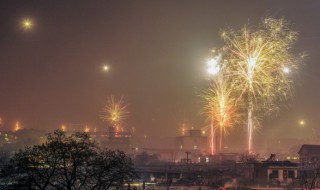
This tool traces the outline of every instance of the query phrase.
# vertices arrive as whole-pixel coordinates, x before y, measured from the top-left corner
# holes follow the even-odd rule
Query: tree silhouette
[[[96,143],[90,139],[89,135],[85,133],[77,133],[67,136],[65,132],[58,130],[51,134],[47,134],[47,140],[44,144],[26,148],[25,150],[20,150],[13,158],[10,165],[3,171],[3,178],[10,177],[11,181],[16,183],[17,188],[23,187],[25,189],[59,189],[57,190],[90,189],[94,190],[103,189],[108,189],[112,187],[121,187],[124,183],[137,177],[137,175],[130,158],[120,151],[106,150],[100,150]]]

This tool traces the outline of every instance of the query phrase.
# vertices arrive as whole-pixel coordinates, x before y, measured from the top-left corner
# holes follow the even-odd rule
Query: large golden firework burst
[[[103,121],[107,122],[113,126],[115,126],[113,127],[117,126],[124,122],[122,121],[127,117],[129,113],[127,110],[128,105],[124,103],[123,98],[117,99],[113,96],[109,96],[111,97],[108,97],[106,106],[104,107],[102,115],[100,116]]]
[[[232,76],[235,88],[234,90],[238,92],[240,99],[245,102],[248,113],[248,151],[252,154],[252,133],[256,125],[253,121],[253,118],[259,116],[261,117],[272,112],[279,110],[279,103],[287,99],[291,95],[292,83],[292,79],[288,74],[294,71],[298,68],[298,64],[301,59],[294,56],[293,45],[296,42],[298,33],[290,29],[290,24],[284,19],[265,18],[258,27],[252,27],[246,26],[238,31],[231,30],[223,31],[221,35],[226,45],[224,49],[227,61],[226,68],[226,73]]]

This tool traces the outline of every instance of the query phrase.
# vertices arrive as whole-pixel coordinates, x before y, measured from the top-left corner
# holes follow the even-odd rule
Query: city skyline
[[[279,19],[283,17],[292,23],[295,30],[299,31],[299,39],[294,47],[300,52],[305,52],[309,55],[296,78],[294,98],[276,117],[270,118],[263,123],[262,134],[266,136],[278,135],[299,137],[303,128],[307,136],[317,132],[319,98],[320,90],[318,86],[320,69],[317,64],[320,33],[320,27],[316,25],[319,14],[320,3],[313,1],[302,2],[298,1],[248,1],[242,2],[232,1],[227,4],[220,1],[157,1],[153,2],[145,1],[134,2],[130,1],[116,1],[93,3],[82,1],[60,3],[56,1],[3,1],[0,5],[4,11],[0,13],[0,18],[2,25],[0,33],[1,46],[0,65],[0,115],[5,127],[13,127],[18,120],[24,127],[52,130],[64,124],[80,123],[103,128],[104,124],[99,118],[108,96],[113,95],[119,97],[123,96],[130,114],[125,123],[128,127],[134,127],[138,133],[152,135],[173,135],[178,133],[182,121],[187,120],[190,127],[203,128],[205,118],[200,114],[202,105],[198,93],[208,85],[206,69],[206,62],[212,48],[221,46],[222,42],[219,36],[221,29],[231,27],[239,30],[246,23],[256,25],[261,19],[269,15]],[[239,142],[245,135],[245,125],[239,130],[244,132],[232,138]],[[301,120],[305,121],[304,126],[300,124]],[[32,24],[26,23],[27,18]]]

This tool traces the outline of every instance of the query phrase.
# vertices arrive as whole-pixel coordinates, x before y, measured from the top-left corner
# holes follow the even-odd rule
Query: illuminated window
[[[210,162],[209,161],[209,157],[206,157],[206,163]]]

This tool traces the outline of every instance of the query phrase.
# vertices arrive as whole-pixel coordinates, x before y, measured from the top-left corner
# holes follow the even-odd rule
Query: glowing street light
[[[21,126],[19,121],[17,121],[15,125],[15,131],[21,130]]]
[[[61,129],[64,133],[66,130],[66,126],[65,125],[61,125]]]
[[[90,129],[87,125],[84,130],[84,132],[89,133],[90,131]]]

